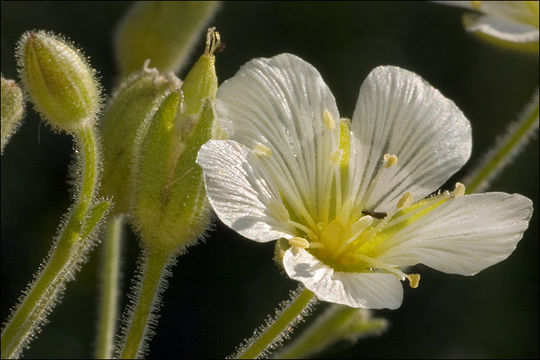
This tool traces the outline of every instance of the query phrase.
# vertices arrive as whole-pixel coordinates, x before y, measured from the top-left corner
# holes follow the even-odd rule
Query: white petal
[[[535,25],[538,31],[538,25],[539,21],[538,16],[538,1],[485,1],[480,3],[480,7],[479,11],[487,15],[513,23],[517,23]]]
[[[382,244],[377,259],[395,266],[408,266],[421,263],[442,272],[466,275],[473,275],[484,269],[505,259],[512,253],[527,227],[533,210],[531,200],[518,194],[494,193],[484,193],[465,196],[448,200],[418,220],[402,229]]]
[[[336,271],[323,263],[308,252],[302,249],[291,248],[285,252],[283,259],[284,268],[290,277],[303,283],[306,288],[315,293],[318,299],[357,308],[380,309],[384,308],[395,309],[401,306],[403,295],[403,287],[395,275],[380,273],[353,273]]]
[[[467,161],[470,155],[472,143],[470,123],[456,105],[414,73],[392,66],[382,66],[373,70],[362,85],[351,125],[352,129],[348,195],[349,199],[356,199],[357,205],[363,208],[378,211],[387,211],[393,209],[400,198],[407,191],[411,192],[415,200],[422,198],[436,190]],[[384,169],[382,175],[371,193],[368,189],[382,166],[384,154],[397,155],[398,163],[388,169]]]
[[[539,41],[539,31],[537,27],[524,23],[510,21],[504,18],[500,18],[492,16],[486,15],[466,14],[464,17],[464,22],[467,30],[471,32],[479,32],[489,36],[509,42],[522,43],[534,43]]]
[[[329,131],[323,123],[323,116],[325,109],[334,117],[335,121],[339,121],[339,114],[332,94],[316,69],[304,60],[289,54],[282,54],[269,59],[261,58],[252,60],[243,66],[234,77],[224,82],[219,88],[217,98],[218,119],[230,138],[250,148],[263,144],[271,150],[272,154],[263,165],[290,206],[304,206],[311,215],[317,213],[320,201],[324,200],[320,194],[324,192],[331,180],[328,156],[336,148],[339,134],[337,129]],[[301,208],[293,211],[302,212]]]
[[[242,235],[250,239],[261,242],[265,242],[284,237],[289,239],[291,235],[287,224],[283,222],[281,214],[275,212],[276,205],[272,208],[271,204],[281,204],[281,199],[276,189],[264,179],[262,175],[251,162],[252,152],[244,146],[236,142],[228,140],[211,140],[202,146],[198,154],[197,163],[203,168],[206,189],[209,200],[214,210],[221,221]]]

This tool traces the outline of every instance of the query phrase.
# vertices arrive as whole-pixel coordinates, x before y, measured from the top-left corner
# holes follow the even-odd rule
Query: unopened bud
[[[72,133],[81,128],[93,124],[100,109],[100,86],[95,77],[95,73],[79,50],[58,36],[43,31],[31,32],[24,33],[18,45],[18,59],[19,71],[25,87],[36,109],[47,122],[55,129],[61,130]]]
[[[214,66],[214,52],[219,43],[219,36],[214,29],[210,29],[207,36],[207,46],[205,52],[197,62],[187,76],[180,91],[174,92],[167,96],[151,120],[151,124],[141,143],[139,156],[134,163],[135,193],[133,209],[133,221],[147,247],[158,247],[174,251],[180,251],[194,242],[209,224],[209,206],[205,191],[202,170],[195,162],[200,147],[214,136],[215,100],[217,89],[217,79]]]
[[[218,2],[210,1],[146,1],[135,3],[120,25],[115,38],[115,50],[119,68],[122,76],[127,75],[141,67],[146,59],[151,59],[153,65],[163,72],[171,71],[177,72],[181,69],[200,35],[201,31],[216,11]]]
[[[5,79],[2,75],[1,80],[1,153],[3,153],[4,148],[13,134],[17,131],[24,113],[24,101],[21,89],[17,85],[14,80]]]
[[[202,108],[204,99],[215,99],[218,87],[218,82],[215,70],[215,57],[214,53],[221,43],[220,36],[218,32],[214,28],[210,28],[207,33],[206,44],[206,48],[203,54],[194,65],[189,72],[186,77],[182,87],[186,109],[185,110],[186,115],[198,114]]]
[[[180,85],[180,80],[173,75],[163,76],[155,69],[149,69],[146,63],[143,69],[134,73],[122,82],[115,91],[105,110],[99,126],[102,136],[104,163],[101,189],[103,194],[114,197],[115,206],[114,211],[118,213],[125,213],[129,210],[132,198],[132,177],[134,176],[132,166],[139,154],[140,143],[146,134],[154,115],[166,97]]]
[[[141,153],[136,168],[136,179],[133,215],[134,224],[141,234],[141,238],[147,247],[166,249],[170,251],[180,251],[195,241],[205,229],[209,221],[209,208],[202,177],[202,169],[194,162],[200,146],[210,139],[214,120],[214,107],[212,102],[205,101],[202,111],[190,134],[179,136],[176,124],[181,105],[181,94],[175,91],[166,98],[152,120],[151,125],[141,147]]]

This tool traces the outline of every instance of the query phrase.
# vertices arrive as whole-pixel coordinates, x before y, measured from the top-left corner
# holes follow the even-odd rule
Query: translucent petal
[[[300,281],[308,289],[314,292],[319,300],[341,304],[357,308],[380,309],[386,308],[391,309],[399,308],[402,302],[403,290],[401,283],[395,275],[380,273],[353,273],[336,271],[320,261],[308,252],[302,249],[291,248],[285,252],[283,260],[284,267],[290,278]]]
[[[228,140],[211,140],[202,146],[198,154],[197,163],[203,168],[206,189],[209,200],[215,212],[222,222],[247,238],[261,242],[265,242],[284,237],[289,239],[291,231],[284,220],[284,215],[278,211],[279,206],[283,207],[279,193],[272,183],[267,182],[253,163],[256,159],[249,149],[239,143]]]
[[[399,231],[380,245],[377,260],[396,266],[409,266],[421,263],[442,272],[466,275],[473,275],[484,269],[505,259],[512,253],[527,227],[533,210],[531,200],[518,194],[493,193],[471,195],[450,199],[422,217]]]
[[[531,43],[539,41],[539,32],[538,28],[526,23],[508,21],[507,19],[486,15],[467,14],[464,18],[464,22],[468,31],[473,32],[479,32],[495,38],[510,42],[523,43]]]
[[[362,85],[351,125],[351,149],[348,187],[347,192],[349,199],[356,199],[357,206],[374,211],[387,211],[392,209],[405,192],[411,192],[415,201],[422,198],[438,189],[447,179],[465,164],[470,155],[472,143],[470,123],[456,105],[414,73],[392,66],[380,66],[372,71]],[[372,191],[368,190],[382,167],[384,154],[397,155],[398,164],[383,170]]]
[[[224,82],[219,88],[217,109],[220,123],[232,139],[250,148],[261,144],[269,148],[272,154],[261,166],[265,167],[265,171],[280,190],[282,195],[290,206],[304,207],[309,214],[317,214],[331,180],[330,165],[328,159],[329,155],[337,146],[339,127],[331,131],[324,125],[323,116],[326,109],[336,121],[340,120],[334,98],[321,76],[315,68],[300,58],[289,54],[282,54],[269,59],[261,58],[252,60],[243,66],[234,77]],[[292,208],[298,217],[302,217],[303,209]]]

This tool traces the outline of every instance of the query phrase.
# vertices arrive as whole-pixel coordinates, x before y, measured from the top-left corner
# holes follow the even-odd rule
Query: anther
[[[339,166],[341,162],[343,157],[343,153],[344,153],[342,149],[338,149],[330,153],[329,158],[330,163],[335,166]]]
[[[309,244],[309,248],[316,249],[321,249],[325,248],[325,245],[323,243],[319,242],[310,242]]]
[[[466,190],[465,185],[459,182],[458,181],[455,185],[455,188],[450,194],[451,197],[455,198],[459,197],[464,196]]]
[[[383,157],[384,162],[384,166],[387,168],[389,168],[392,166],[397,164],[398,160],[397,156],[395,155],[385,154]]]
[[[323,121],[325,125],[329,130],[333,130],[335,128],[336,124],[336,123],[333,117],[329,111],[328,110],[324,110],[323,115]]]
[[[260,157],[268,157],[272,155],[272,152],[270,148],[264,145],[259,143],[260,144],[255,145],[253,149],[253,153]]]
[[[351,230],[352,234],[357,234],[359,233],[368,227],[373,223],[373,217],[369,215],[366,215],[362,217],[351,226]]]
[[[288,241],[290,245],[297,248],[304,249],[308,248],[310,245],[310,244],[305,238],[297,237],[292,237],[294,238],[290,238]]]
[[[407,277],[409,281],[409,284],[411,288],[417,288],[419,284],[420,278],[420,274],[408,274]]]
[[[397,209],[403,209],[408,207],[412,204],[413,198],[413,194],[412,196],[411,192],[406,192],[397,203]]]

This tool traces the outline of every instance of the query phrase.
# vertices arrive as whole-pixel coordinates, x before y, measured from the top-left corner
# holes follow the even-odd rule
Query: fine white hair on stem
[[[289,299],[281,302],[276,309],[273,316],[270,313],[266,318],[265,323],[254,330],[253,336],[244,340],[236,349],[234,353],[227,357],[227,359],[236,359],[263,334],[278,320],[286,309],[297,299],[304,289],[303,285],[299,285],[296,289],[290,292]],[[290,339],[291,336],[296,326],[301,322],[305,321],[305,317],[309,315],[317,302],[317,298],[313,297],[300,313],[290,322],[285,330],[280,332],[280,334],[261,352],[257,356],[257,358],[266,358],[273,351],[281,346],[284,341]]]
[[[130,331],[130,327],[133,322],[143,285],[145,276],[147,272],[149,260],[152,254],[144,248],[137,262],[137,272],[132,279],[131,291],[128,296],[130,302],[122,316],[120,330],[118,334],[115,349],[115,358],[120,358],[125,347]],[[161,271],[159,280],[149,312],[136,357],[143,359],[149,350],[149,341],[155,333],[155,328],[158,322],[160,316],[159,311],[162,305],[162,296],[168,285],[168,279],[172,274],[171,268],[177,263],[176,256],[169,256]]]
[[[462,182],[468,186],[471,191],[478,192],[482,192],[488,188],[492,180],[496,178],[499,174],[526,146],[533,137],[536,136],[539,125],[539,117],[538,113],[539,105],[539,90],[537,88],[529,102],[519,116],[517,121],[512,122],[508,126],[505,134],[497,138],[496,142],[493,147],[486,152],[476,166],[470,172]],[[485,175],[484,171],[488,171]]]

